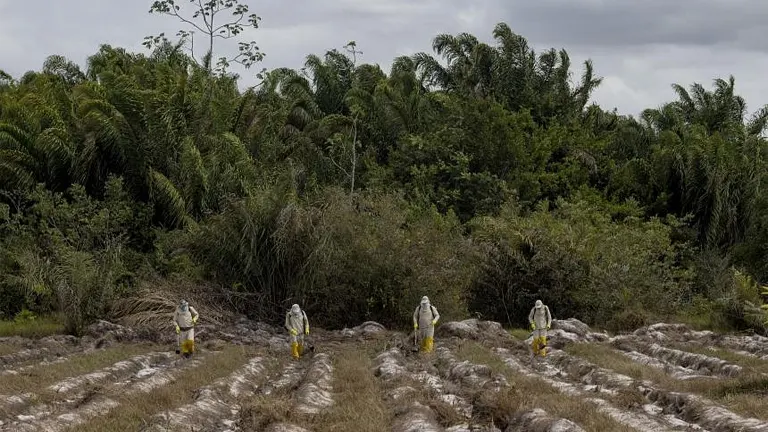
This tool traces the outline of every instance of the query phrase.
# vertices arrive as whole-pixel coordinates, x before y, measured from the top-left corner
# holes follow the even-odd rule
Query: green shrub
[[[24,323],[26,322],[33,321],[38,318],[37,317],[34,313],[26,309],[22,309],[20,312],[15,315],[13,321],[18,324]]]
[[[255,318],[279,323],[292,303],[301,303],[319,325],[334,327],[356,325],[365,320],[376,320],[388,325],[405,326],[410,324],[410,317],[422,296],[428,295],[446,318],[462,318],[466,315],[465,300],[466,288],[472,277],[471,243],[462,235],[460,222],[453,216],[443,216],[433,209],[424,210],[410,207],[404,199],[396,195],[367,193],[351,198],[344,190],[332,188],[323,191],[314,200],[300,201],[276,187],[234,204],[222,215],[214,217],[194,234],[191,248],[197,262],[204,266],[207,277],[216,278],[227,297],[234,300],[233,307]]]
[[[353,202],[339,191],[331,190],[322,198],[327,204],[320,222],[314,231],[315,244],[320,246],[310,259],[312,269],[311,278],[304,278],[301,282],[304,297],[322,313],[328,325],[353,325],[364,320],[375,320],[389,326],[409,326],[413,312],[423,295],[428,295],[445,319],[463,319],[466,315],[465,294],[473,273],[472,261],[473,245],[461,234],[461,226],[454,215],[442,216],[435,210],[409,208],[406,201],[394,195],[364,194]]]
[[[554,212],[543,206],[528,216],[519,216],[513,206],[507,206],[500,216],[477,219],[472,224],[473,234],[483,248],[482,269],[472,286],[470,294],[470,308],[491,318],[514,325],[526,325],[528,312],[537,298],[550,306],[552,313],[559,318],[576,317],[586,322],[625,328],[646,322],[655,317],[663,317],[677,310],[684,302],[688,288],[689,273],[676,265],[680,247],[670,243],[670,227],[657,220],[643,221],[631,215],[614,222],[609,213],[586,201],[566,202],[560,199]]]
[[[6,227],[6,235],[2,241],[3,251],[0,255],[0,292],[3,298],[1,306],[6,315],[12,315],[26,309],[37,314],[62,312],[67,333],[79,334],[90,321],[107,315],[112,301],[134,283],[134,269],[127,267],[124,260],[131,237],[131,228],[147,217],[147,213],[140,210],[123,191],[122,180],[113,177],[106,183],[104,200],[99,201],[86,194],[83,187],[74,185],[64,194],[51,192],[39,186],[27,196],[29,208],[23,216],[18,215]]]

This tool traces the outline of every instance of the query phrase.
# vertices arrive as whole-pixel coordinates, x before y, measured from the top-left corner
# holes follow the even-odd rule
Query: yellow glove
[[[309,326],[307,326],[309,325],[305,326],[305,335],[309,335],[310,331],[309,330]]]
[[[180,334],[180,328],[178,324],[176,324],[175,327],[176,333],[179,334]]]
[[[292,329],[294,328],[290,329],[290,333],[295,336],[299,333],[295,330],[297,329]]]
[[[198,320],[199,316],[200,315],[197,315],[192,318],[193,324],[196,324]]]
[[[418,323],[414,322],[414,330],[418,330]]]
[[[535,322],[531,322],[531,326],[532,330],[535,330],[536,328]]]
[[[437,322],[437,320],[434,320],[431,322],[432,326],[435,326]]]

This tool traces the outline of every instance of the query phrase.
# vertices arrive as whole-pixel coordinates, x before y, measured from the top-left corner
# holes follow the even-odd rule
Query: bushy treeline
[[[202,292],[200,300],[276,323],[290,304],[300,302],[318,325],[336,327],[372,320],[402,327],[422,295],[428,295],[447,319],[473,315],[523,326],[534,299],[542,298],[559,318],[573,316],[600,326],[626,330],[654,319],[689,319],[704,325],[762,329],[760,282],[768,278],[768,202],[762,180],[766,178],[766,108],[747,119],[744,100],[734,93],[734,80],[716,80],[714,88],[673,86],[679,98],[632,119],[589,103],[590,94],[600,83],[588,61],[577,85],[571,82],[571,64],[565,51],[534,52],[523,38],[501,23],[494,30],[495,45],[488,45],[467,34],[437,36],[433,45],[443,61],[424,53],[395,59],[389,73],[336,50],[308,56],[305,70],[278,69],[268,72],[260,85],[241,93],[235,75],[215,73],[189,59],[180,46],[164,42],[148,56],[105,45],[89,60],[85,72],[61,56],[51,56],[40,70],[15,79],[0,73],[0,313],[8,319],[24,309],[37,313],[64,312],[70,332],[78,332],[92,319],[123,315],[126,303],[150,293],[172,302],[189,291]]]

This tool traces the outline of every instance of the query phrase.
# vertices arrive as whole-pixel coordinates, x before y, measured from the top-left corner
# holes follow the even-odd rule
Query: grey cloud
[[[533,2],[509,2],[505,14],[513,28],[522,34],[538,41],[561,44],[565,41],[572,45],[622,47],[656,44],[711,46],[719,45],[768,52],[768,41],[764,36],[768,31],[768,2],[757,0],[700,0],[696,1],[650,0],[541,0]],[[527,17],[540,17],[536,20],[531,20]]]
[[[256,40],[268,57],[252,71],[235,69],[242,77],[242,86],[256,84],[254,73],[262,67],[301,67],[307,54],[321,54],[354,39],[363,53],[361,61],[380,64],[387,71],[394,56],[422,51],[431,52],[431,40],[437,33],[469,32],[491,43],[493,26],[499,22],[507,22],[513,30],[526,37],[537,51],[551,47],[567,49],[577,67],[586,59],[592,57],[598,74],[606,79],[593,98],[606,107],[617,107],[623,112],[633,113],[674,98],[670,84],[676,82],[687,85],[696,80],[707,85],[717,76],[736,75],[738,89],[754,108],[768,100],[768,85],[761,76],[768,66],[768,42],[764,37],[768,32],[768,3],[763,0],[644,0],[546,0],[530,1],[486,0],[469,2],[465,0],[300,0],[289,2],[282,0],[243,1],[263,18],[261,28],[244,36]],[[172,18],[147,14],[151,0],[26,0],[0,0],[0,68],[18,76],[30,69],[39,69],[48,54],[62,54],[84,66],[86,58],[97,51],[99,44],[105,43],[143,52],[141,42],[144,36],[162,32],[172,36],[181,25]],[[235,45],[221,46],[224,52],[233,52]]]

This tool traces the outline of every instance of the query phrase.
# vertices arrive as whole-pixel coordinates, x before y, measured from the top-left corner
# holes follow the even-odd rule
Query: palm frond
[[[149,182],[152,200],[156,203],[160,204],[166,216],[166,220],[173,226],[180,226],[187,214],[187,205],[182,195],[176,187],[166,176],[150,167],[149,174]]]

